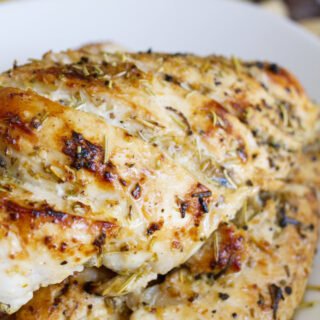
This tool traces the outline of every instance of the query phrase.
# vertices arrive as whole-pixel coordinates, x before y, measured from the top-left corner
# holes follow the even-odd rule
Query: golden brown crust
[[[111,299],[103,306],[104,298],[89,294],[82,285],[75,287],[72,295],[64,291],[60,296],[61,306],[55,307],[54,299],[46,300],[64,284],[42,289],[29,304],[22,308],[16,315],[16,319],[33,319],[34,314],[33,310],[37,310],[37,319],[60,319],[64,307],[69,304],[83,310],[90,300],[94,301],[91,312],[107,312],[109,305],[118,306],[109,313],[116,319],[167,319],[189,317],[196,318],[200,313],[203,319],[224,319],[233,318],[246,319],[291,319],[293,312],[301,300],[310,270],[317,238],[317,228],[319,227],[318,206],[314,193],[305,188],[293,185],[288,190],[279,192],[259,195],[263,201],[258,213],[246,225],[245,229],[223,223],[216,232],[220,233],[218,248],[220,260],[227,255],[237,254],[237,265],[218,266],[210,263],[216,259],[215,236],[212,237],[196,255],[189,260],[187,264],[169,274],[157,284],[152,284],[142,292],[134,293],[117,301]],[[93,315],[88,313],[85,319],[94,319]],[[286,223],[284,223],[282,210],[286,212]],[[75,312],[69,319],[78,319]],[[66,283],[73,283],[72,277]],[[121,310],[126,310],[127,314],[123,314]],[[219,277],[217,271],[220,266]]]
[[[300,186],[292,186],[292,190],[272,194],[258,214],[251,221],[247,223],[246,230],[239,230],[244,236],[246,247],[241,270],[225,270],[224,274],[217,276],[213,265],[211,273],[206,269],[201,269],[204,265],[199,264],[202,258],[206,266],[210,246],[210,242],[206,244],[202,250],[205,254],[200,251],[188,262],[187,268],[182,268],[168,275],[163,283],[147,289],[144,294],[131,298],[131,302],[135,310],[130,319],[171,319],[175,317],[181,319],[187,315],[192,318],[200,314],[205,319],[211,319],[214,313],[214,319],[227,319],[232,317],[242,319],[291,319],[296,306],[300,303],[311,267],[317,241],[317,231],[319,226],[318,203],[313,192],[306,189],[302,192]],[[279,215],[282,209],[278,201],[285,201],[286,213],[290,219],[290,223],[285,224]],[[226,244],[220,243],[221,249]],[[214,258],[214,249],[211,254]]]
[[[147,270],[144,275],[152,279],[156,273],[165,273],[175,265],[184,262],[202,242],[201,237],[211,232],[207,221],[220,214],[209,210],[218,194],[195,179],[181,166],[177,165],[153,145],[148,144],[120,129],[108,126],[98,117],[56,104],[29,91],[6,88],[0,90],[0,141],[2,165],[1,170],[1,180],[0,222],[3,246],[10,246],[12,236],[17,243],[16,253],[4,253],[3,275],[10,271],[18,280],[21,275],[25,282],[18,286],[21,291],[26,290],[29,294],[44,281],[45,285],[59,281],[89,262],[99,266],[101,259],[115,271],[133,273],[142,268]],[[32,275],[43,262],[46,266],[44,280],[32,282]],[[130,268],[131,261],[125,258],[129,254],[142,254],[141,262]],[[163,261],[155,257],[170,252],[180,261]],[[235,212],[243,199],[244,191],[238,202],[233,201],[227,206]],[[184,238],[182,250],[177,250],[169,241],[176,242]],[[25,262],[29,264],[31,275],[25,275],[21,268]],[[118,252],[119,262],[108,258],[108,252]],[[168,181],[175,182],[167,192],[166,188]],[[33,254],[39,258],[40,262],[33,261]],[[222,205],[221,214],[232,213],[224,210]],[[153,247],[158,241],[163,246]],[[129,233],[132,239],[127,241]],[[54,265],[54,272],[49,271]],[[19,269],[14,267],[17,262]],[[164,244],[162,239],[168,239]]]
[[[28,65],[16,68],[3,76],[2,83],[7,86],[30,87],[54,100],[70,105],[80,106],[85,98],[94,106],[89,112],[105,116],[108,122],[107,114],[99,112],[96,107],[103,109],[106,101],[111,107],[120,105],[133,114],[137,121],[141,118],[148,121],[150,126],[159,125],[157,135],[165,133],[160,128],[168,125],[166,118],[174,110],[183,115],[184,119],[178,116],[180,126],[188,131],[192,130],[196,137],[200,132],[200,139],[204,141],[209,152],[214,153],[219,164],[231,161],[224,155],[219,155],[218,149],[224,150],[226,144],[234,145],[234,157],[242,162],[239,170],[233,170],[234,179],[240,183],[249,179],[245,175],[241,178],[236,171],[248,172],[249,163],[256,159],[264,169],[263,161],[269,161],[268,171],[279,177],[284,177],[288,172],[288,167],[293,160],[292,152],[308,141],[312,140],[314,134],[311,129],[315,120],[315,109],[288,72],[277,66],[264,63],[246,64],[235,59],[231,60],[220,57],[211,56],[203,58],[191,55],[174,55],[151,53],[120,53],[112,54],[103,52],[98,45],[90,54],[87,50],[71,51],[60,54],[48,54],[43,61],[36,61]],[[126,125],[128,118],[115,113],[117,125],[130,130]],[[249,137],[258,143],[260,151],[248,143]],[[288,79],[285,86],[281,81],[274,81],[274,77]],[[262,150],[270,156],[263,160]],[[169,114],[162,113],[161,107],[166,108]],[[164,102],[157,97],[165,96]],[[241,123],[252,132],[247,132]],[[148,135],[143,134],[144,138],[148,140]],[[149,130],[143,128],[142,133]]]
[[[11,244],[27,234],[31,233],[55,262],[67,259],[62,255],[52,256],[52,237],[60,234],[64,252],[73,240],[63,238],[81,227],[90,238],[80,239],[81,249],[73,256],[79,262],[74,268],[88,264],[103,265],[119,273],[92,286],[95,292],[110,297],[124,296],[120,303],[132,309],[131,319],[169,319],[201,314],[204,319],[225,319],[234,315],[251,319],[288,319],[301,298],[316,244],[318,221],[318,201],[314,192],[320,186],[312,174],[319,166],[309,145],[316,145],[318,110],[307,98],[300,84],[289,72],[274,64],[257,62],[251,63],[215,56],[201,57],[179,54],[105,52],[102,45],[93,45],[81,49],[57,54],[49,53],[41,60],[10,70],[0,77],[0,85],[22,89],[2,89],[0,93],[0,172],[6,180],[1,185],[1,227],[12,233],[4,238]],[[80,288],[75,288],[76,296],[63,295],[66,304],[94,298]],[[42,289],[29,305],[38,305],[44,297],[57,289],[58,285]],[[144,287],[159,274],[172,270],[162,284],[151,282],[147,288],[139,293],[128,293]],[[38,319],[47,317],[53,303],[50,299],[39,314]],[[67,273],[47,282],[43,285],[61,281],[78,269],[70,269]],[[103,298],[95,297],[98,309],[104,313]],[[29,252],[33,246],[25,238],[20,244]],[[307,156],[312,162],[302,171],[299,164],[305,161]],[[198,252],[199,247],[219,225],[218,229]],[[24,307],[17,317],[30,316]],[[108,195],[107,210],[102,195]],[[110,313],[119,318],[117,308]],[[62,312],[59,308],[55,316],[58,320]],[[47,158],[43,164],[43,150]]]

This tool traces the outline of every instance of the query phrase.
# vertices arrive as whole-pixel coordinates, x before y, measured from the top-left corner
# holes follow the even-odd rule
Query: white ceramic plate
[[[302,82],[312,98],[320,101],[320,41],[290,22],[249,5],[235,1],[217,0],[161,0],[157,1],[143,0],[68,0],[26,1],[0,4],[0,71],[10,67],[14,59],[23,62],[30,57],[40,57],[42,53],[51,49],[58,50],[77,46],[90,42],[112,40],[131,49],[144,50],[151,47],[155,50],[182,52],[188,51],[200,54],[214,53],[228,55],[235,55],[247,59],[264,59],[279,63],[293,71]],[[301,320],[314,320],[320,318],[320,306],[300,312],[295,319]],[[320,293],[308,292],[306,299],[320,301]],[[320,284],[320,274],[314,273],[310,281],[313,284]],[[318,256],[316,270],[320,267],[320,258]]]

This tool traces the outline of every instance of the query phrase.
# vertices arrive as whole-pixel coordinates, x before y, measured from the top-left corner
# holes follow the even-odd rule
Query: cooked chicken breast
[[[129,133],[155,145],[197,177],[204,184],[224,185],[232,189],[249,181],[261,185],[278,178],[286,177],[294,161],[295,152],[314,138],[314,130],[317,113],[316,108],[308,99],[300,85],[291,74],[276,65],[264,63],[244,63],[234,58],[230,60],[221,57],[211,56],[204,58],[191,55],[177,54],[173,55],[150,53],[111,53],[103,51],[103,46],[90,46],[83,49],[55,54],[51,53],[46,54],[43,59],[21,67],[15,67],[0,78],[0,85],[18,87],[22,89],[30,88],[40,94],[54,101],[104,118],[107,123],[121,128]]]
[[[94,320],[100,319],[115,320],[127,320],[131,312],[124,302],[122,297],[112,298],[105,298],[86,292],[86,285],[93,281],[95,282],[100,280],[105,281],[112,276],[103,269],[90,268],[65,280],[62,283],[43,288],[36,292],[34,298],[17,313],[8,318],[18,320],[35,320],[39,319],[62,320],[68,319],[71,320],[87,319]]]
[[[90,46],[79,50],[46,54],[44,58],[20,67],[15,66],[0,77],[0,131],[1,188],[0,219],[1,241],[0,278],[0,302],[4,311],[12,313],[28,301],[39,287],[58,283],[87,266],[103,266],[116,273],[115,277],[95,286],[94,291],[108,297],[120,296],[144,288],[151,281],[186,262],[222,223],[231,221],[248,200],[263,190],[276,193],[293,171],[298,158],[306,145],[313,142],[316,136],[317,108],[309,101],[300,85],[291,74],[274,64],[262,63],[245,63],[238,60],[212,56],[203,58],[191,55],[105,52],[102,46]]]
[[[317,232],[319,225],[319,205],[314,193],[307,188],[292,185],[287,187],[278,193],[261,193],[262,200],[266,204],[259,210],[248,205],[246,209],[252,212],[254,216],[246,225],[245,230],[237,229],[232,225],[221,225],[214,236],[184,267],[168,275],[162,284],[149,287],[143,293],[130,297],[128,303],[134,311],[130,318],[131,320],[168,319],[239,319],[280,320],[291,319],[295,310],[302,298],[312,263],[317,241]]]
[[[96,276],[97,271],[89,270],[82,276],[71,277],[61,285],[50,286],[37,292],[34,298],[15,315],[14,319],[19,320],[65,319],[64,314],[71,320],[86,319],[96,319],[97,314],[104,315],[111,319],[149,320],[164,319],[262,319],[266,320],[281,319],[291,319],[293,312],[301,300],[309,273],[316,243],[319,220],[317,214],[319,206],[314,193],[309,189],[300,185],[290,185],[278,192],[269,193],[265,191],[250,199],[244,208],[239,212],[236,220],[230,223],[222,223],[202,248],[184,265],[158,280],[155,284],[150,284],[145,290],[130,294],[121,298],[106,298],[90,293],[90,282],[103,281],[111,275]],[[248,221],[243,220],[245,214]]]
[[[0,301],[14,310],[32,298],[32,292],[42,285],[60,282],[74,272],[82,270],[85,264],[97,266],[102,264],[119,273],[124,274],[122,281],[133,274],[140,275],[131,285],[145,285],[159,273],[163,274],[185,261],[202,243],[210,234],[217,224],[236,212],[250,192],[254,192],[254,188],[241,188],[230,193],[229,189],[212,191],[198,181],[181,166],[176,164],[158,149],[138,138],[132,136],[123,130],[106,124],[103,119],[56,104],[31,92],[14,89],[2,89],[0,93],[1,169],[2,178],[1,185],[1,257],[0,270],[1,274]]]

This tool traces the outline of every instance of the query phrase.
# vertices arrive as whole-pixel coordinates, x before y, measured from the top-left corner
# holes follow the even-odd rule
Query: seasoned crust
[[[223,279],[238,279],[251,289],[240,300],[253,304],[254,291],[268,296],[256,311],[245,308],[241,311],[247,316],[255,318],[252,312],[261,312],[261,319],[275,317],[286,319],[302,295],[306,272],[300,271],[309,267],[315,242],[314,208],[307,211],[305,221],[314,227],[304,230],[300,221],[294,217],[299,203],[294,206],[283,204],[284,190],[294,188],[289,193],[306,196],[312,205],[318,204],[311,191],[319,187],[310,172],[318,168],[318,164],[309,165],[308,183],[299,167],[306,157],[302,151],[316,139],[317,108],[309,101],[300,85],[289,72],[274,64],[264,63],[246,63],[239,60],[213,56],[203,58],[192,55],[176,54],[105,52],[100,45],[58,54],[48,53],[43,59],[9,71],[0,77],[0,85],[7,87],[18,87],[24,90],[1,89],[1,142],[0,173],[24,182],[12,189],[12,181],[2,183],[1,194],[10,195],[2,207],[26,213],[27,218],[33,217],[34,208],[40,212],[37,216],[41,231],[44,225],[49,224],[73,231],[74,227],[69,222],[64,226],[60,217],[91,224],[109,223],[116,244],[109,245],[109,239],[105,231],[96,234],[89,232],[94,249],[84,251],[93,259],[79,262],[78,267],[86,264],[101,265],[100,255],[106,251],[112,252],[102,263],[120,274],[97,287],[97,292],[112,296],[123,295],[143,287],[159,273],[165,273],[183,263],[220,224],[222,246],[217,257],[210,257],[210,252],[217,250],[214,235],[198,253],[182,267],[170,273],[162,285],[159,302],[156,298],[148,308],[132,294],[125,298],[134,311],[132,318],[166,315],[179,311],[181,316],[187,312],[198,314],[200,309],[213,301],[211,293],[225,286]],[[298,246],[288,247],[287,242],[278,250],[271,238],[275,231],[252,235],[250,230],[236,230],[228,224],[225,229],[223,223],[234,219],[236,213],[249,199],[262,192],[273,196],[262,199],[266,222],[295,243],[298,234],[310,249],[308,254]],[[263,260],[277,255],[282,250],[284,259],[290,251],[292,257],[303,257],[302,261],[290,260],[298,272],[296,282],[302,284],[290,298],[283,301],[285,288],[281,280],[268,283],[269,279],[282,270],[277,259],[269,266]],[[127,250],[160,254],[162,263],[154,267],[153,256],[146,259],[154,270],[143,270],[133,263],[117,264],[126,255]],[[143,229],[138,235],[141,245],[123,245],[128,236],[132,237],[131,223],[124,219],[123,212],[131,219],[136,210],[142,215]],[[246,277],[247,261],[251,251],[260,259],[258,268],[253,268],[264,284],[263,288],[255,287],[250,276]],[[115,284],[141,278],[141,272],[149,276],[129,290],[115,290]],[[116,200],[109,201],[107,213],[101,214],[102,204],[97,196],[100,192],[116,195]],[[66,185],[72,186],[67,199],[54,196],[51,187]],[[166,208],[173,208],[174,218],[162,211],[152,212],[169,197]],[[188,286],[179,283],[180,273],[197,278]],[[50,162],[39,169],[42,147],[50,156]],[[234,301],[222,290],[217,296],[226,303]],[[253,219],[262,231],[265,223],[254,215]],[[172,299],[170,289],[167,293],[167,282],[177,288]],[[50,186],[45,195],[39,192],[41,184]],[[211,288],[203,277],[217,280]],[[220,308],[215,317],[229,316]],[[23,174],[15,171],[23,159]],[[75,184],[75,177],[83,179],[90,182]],[[54,282],[59,282],[75,270],[71,270]],[[164,309],[161,303],[169,297],[168,306]],[[69,200],[80,194],[81,202]],[[201,292],[194,294],[193,286],[199,286]],[[38,186],[37,192],[30,190],[30,184]],[[235,287],[235,297],[243,291]],[[9,212],[9,217],[16,218],[16,212]],[[243,216],[238,226],[245,227]],[[119,202],[124,203],[125,209],[116,206]],[[312,234],[303,239],[305,230]],[[293,304],[283,310],[288,300]],[[50,233],[63,234],[53,228]],[[51,248],[51,240],[43,242]],[[305,184],[311,186],[312,190],[306,190]],[[168,183],[172,192],[161,192],[168,189]],[[171,231],[172,224],[179,229]],[[129,276],[120,273],[129,271]]]
[[[316,116],[316,109],[308,100],[302,89],[288,72],[278,66],[261,63],[251,63],[247,64],[236,59],[232,60],[214,56],[202,57],[191,55],[147,53],[105,53],[96,46],[92,52],[86,50],[70,51],[58,54],[49,54],[42,60],[14,69],[3,75],[0,81],[6,86],[17,86],[23,88],[31,88],[51,99],[104,117],[107,122],[121,127],[135,135],[142,135],[147,140],[171,150],[164,139],[174,136],[182,151],[186,152],[183,141],[187,141],[189,149],[196,153],[198,140],[202,142],[200,147],[215,155],[215,164],[222,166],[222,170],[232,161],[232,176],[239,185],[260,174],[250,175],[252,161],[261,170],[270,172],[275,177],[283,179],[291,168],[294,157],[293,153],[314,137],[314,124]],[[181,130],[187,133],[192,131],[193,135],[183,140],[177,138],[182,134]],[[234,147],[226,153],[226,145]],[[205,156],[199,165],[205,166]],[[240,162],[237,166],[234,159]],[[196,159],[191,160],[197,165]],[[275,80],[284,78],[280,82]]]
[[[244,237],[246,249],[242,259],[243,266],[240,271],[231,269],[218,278],[214,277],[216,273],[212,267],[213,277],[205,270],[202,274],[199,262],[202,258],[205,266],[208,259],[208,250],[209,242],[189,261],[186,267],[175,271],[168,275],[163,283],[147,289],[144,294],[129,298],[135,310],[130,319],[171,319],[175,317],[182,318],[188,314],[191,318],[201,314],[204,319],[211,319],[214,313],[214,319],[230,319],[232,314],[236,314],[238,319],[291,319],[294,311],[302,298],[308,275],[310,271],[317,241],[317,232],[319,225],[318,211],[319,207],[314,193],[307,188],[291,185],[287,189],[276,193],[270,194],[268,199],[255,217],[247,223],[245,230],[239,230]],[[292,219],[296,219],[300,224],[281,225],[279,218],[280,202],[285,202],[286,214]],[[211,250],[213,259],[216,251]],[[139,308],[133,305],[138,302]],[[225,247],[223,242],[220,247]]]
[[[73,297],[64,293],[60,297],[63,307],[67,304],[77,305],[79,310],[85,309],[88,300],[95,299],[91,310],[95,312],[110,310],[108,306],[118,304],[109,316],[122,319],[163,319],[182,318],[188,316],[190,320],[200,315],[204,319],[247,319],[282,320],[291,318],[296,307],[301,300],[311,266],[317,240],[317,228],[319,227],[318,206],[314,193],[307,188],[296,185],[292,185],[284,190],[260,195],[261,203],[259,209],[255,204],[256,215],[242,228],[233,223],[220,225],[216,232],[220,234],[218,248],[219,261],[222,262],[223,257],[237,257],[237,264],[219,265],[210,263],[216,260],[216,237],[212,236],[201,249],[183,266],[173,271],[141,292],[133,293],[118,300],[109,299],[107,304],[102,307],[103,298],[87,292],[84,287],[77,288]],[[59,319],[62,310],[52,312],[53,302],[40,303],[58,289],[54,285],[37,293],[34,299],[17,313],[16,319],[31,319],[35,306],[39,306],[37,319]],[[279,218],[284,204],[286,216],[300,223],[284,225]],[[77,310],[69,318],[77,319]],[[86,319],[95,319],[91,315],[87,314]],[[122,310],[127,310],[127,314],[123,315]],[[249,204],[247,211],[252,210]],[[217,276],[219,267],[221,273]],[[104,281],[109,277],[103,276]]]
[[[4,281],[0,297],[7,311],[12,312],[32,297],[32,292],[41,286],[59,282],[89,263],[95,266],[104,265],[119,273],[131,273],[144,271],[144,276],[127,290],[132,290],[137,286],[144,286],[146,282],[182,263],[194,252],[217,225],[218,221],[234,215],[248,194],[254,192],[254,188],[245,187],[230,193],[230,189],[210,188],[200,182],[180,165],[176,163],[155,146],[151,145],[119,128],[108,125],[98,117],[54,103],[32,92],[6,88],[0,90],[0,118],[1,176],[1,217],[2,247],[6,247],[2,259],[8,263],[0,265],[4,280],[15,279],[15,293],[9,293]],[[217,202],[222,193],[224,196],[218,207],[212,210],[213,203]],[[127,258],[128,255],[139,256],[136,263]],[[9,253],[12,243],[17,243],[17,248]],[[23,271],[24,263],[28,265],[28,274]],[[171,259],[160,258],[170,253]],[[168,192],[168,181],[173,182]]]

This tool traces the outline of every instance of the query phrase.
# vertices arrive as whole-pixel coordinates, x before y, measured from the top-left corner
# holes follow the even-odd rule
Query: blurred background
[[[286,16],[292,19],[301,25],[308,30],[317,35],[320,36],[320,0],[237,0],[242,1],[254,3],[258,5],[267,10],[279,15]],[[0,2],[17,1],[28,1],[26,0],[0,0]],[[41,0],[44,1],[49,1],[47,0]],[[225,1],[227,0],[220,0]]]
[[[264,9],[279,15],[285,16],[290,18],[302,26],[306,29],[319,36],[320,36],[320,0],[236,0],[239,1],[246,2],[250,2],[262,7]],[[29,1],[27,0],[0,0],[0,4],[5,2],[14,1]],[[48,0],[41,0],[44,1],[50,1]],[[225,1],[227,0],[220,0]]]
[[[260,5],[267,10],[268,10],[280,15],[287,16],[294,20],[312,32],[320,36],[320,0],[238,0],[243,1],[252,2]]]

